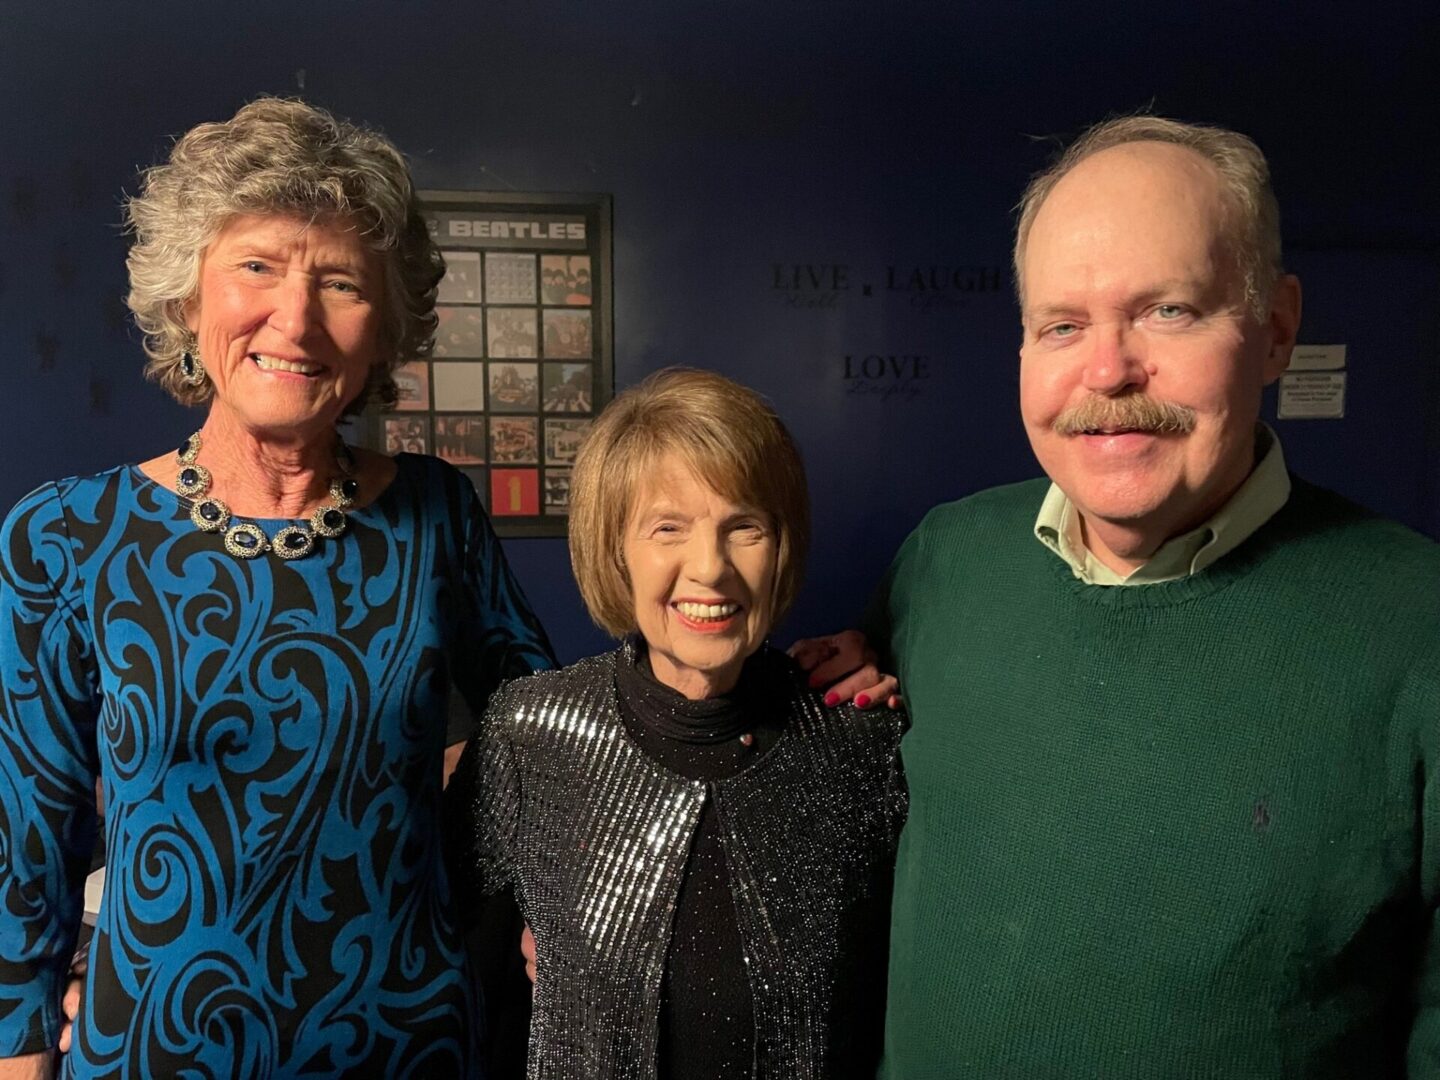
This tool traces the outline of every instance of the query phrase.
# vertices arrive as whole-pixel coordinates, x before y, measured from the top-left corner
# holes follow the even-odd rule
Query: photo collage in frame
[[[395,374],[400,393],[396,406],[369,416],[371,445],[386,453],[413,452],[437,455],[463,471],[474,484],[501,536],[564,536],[568,521],[570,475],[577,449],[599,411],[613,395],[613,345],[611,321],[611,205],[609,196],[421,191],[422,209],[448,268],[437,292],[435,345],[430,357],[406,364]]]

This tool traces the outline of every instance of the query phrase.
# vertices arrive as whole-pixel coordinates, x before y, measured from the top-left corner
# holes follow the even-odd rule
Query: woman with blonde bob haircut
[[[570,547],[573,570],[585,604],[596,624],[618,638],[637,629],[623,551],[623,534],[630,509],[649,476],[667,455],[673,455],[710,488],[735,503],[748,498],[774,523],[776,558],[774,593],[770,599],[773,622],[780,622],[798,593],[809,543],[809,503],[803,461],[788,431],[760,396],[728,379],[708,371],[674,368],[660,372],[617,398],[596,423],[577,458],[572,477]]]
[[[808,499],[800,453],[774,411],[756,393],[712,372],[669,368],[621,394],[607,407],[579,452],[571,485],[570,545],[576,578],[594,621],[623,641],[618,649],[556,671],[516,680],[498,691],[446,794],[463,902],[512,884],[534,936],[536,979],[529,1063],[531,1078],[800,1079],[873,1075],[878,1052],[890,875],[906,802],[898,755],[900,716],[826,707],[790,659],[765,640],[798,591],[809,537]]]

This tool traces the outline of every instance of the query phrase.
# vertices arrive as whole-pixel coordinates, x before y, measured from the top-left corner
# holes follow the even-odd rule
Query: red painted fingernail
[[[840,699],[838,694],[832,691],[826,694],[824,698],[824,702],[826,706],[832,706],[837,705]]]
[[[869,706],[871,700],[869,696],[864,694],[860,694],[855,698],[854,703],[857,707],[863,709]]]

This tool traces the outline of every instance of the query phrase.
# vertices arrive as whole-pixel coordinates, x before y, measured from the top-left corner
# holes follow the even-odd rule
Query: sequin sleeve
[[[0,528],[0,1057],[32,1053],[54,1046],[59,1031],[61,986],[74,946],[83,907],[83,887],[97,828],[95,800],[97,695],[92,642],[79,600],[79,583],[58,488],[49,484],[21,500]]]
[[[513,689],[507,686],[494,694],[476,733],[469,741],[446,791],[447,846],[450,864],[461,904],[474,903],[484,896],[514,883],[514,845],[521,805],[521,788],[505,720],[515,708]]]
[[[889,825],[892,851],[898,845],[899,836],[908,815],[909,802],[908,789],[901,752],[901,740],[909,725],[908,715],[902,712],[888,717],[889,724],[890,746],[888,769],[884,791],[885,809]]]
[[[461,512],[464,518],[465,548],[464,555],[465,599],[464,622],[454,675],[458,692],[452,706],[446,744],[464,741],[475,732],[475,719],[481,715],[491,694],[501,682],[555,666],[553,651],[542,626],[508,564],[502,546],[469,482],[456,471],[453,478],[460,486]]]
[[[926,525],[931,520],[928,515],[903,542],[869,600],[860,628],[877,654],[880,669],[898,676],[903,699],[910,677],[903,660],[907,652],[906,636],[912,631],[908,616],[917,590],[923,592],[927,580],[934,581],[924,566]],[[893,717],[890,772],[886,787],[886,804],[892,828],[892,849],[898,846],[898,838],[908,816],[909,802],[901,748],[903,736],[910,726],[908,714],[903,712]]]

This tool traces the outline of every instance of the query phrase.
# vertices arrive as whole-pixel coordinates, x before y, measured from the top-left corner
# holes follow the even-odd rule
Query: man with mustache
[[[896,868],[884,1077],[1282,1078],[1440,1076],[1440,965],[1432,931],[1440,885],[1440,546],[1288,473],[1276,434],[1258,422],[1262,392],[1287,366],[1300,319],[1300,284],[1281,269],[1278,215],[1263,154],[1242,135],[1142,115],[1092,128],[1030,186],[1021,202],[1014,261],[1022,313],[1021,414],[1047,479],[994,489],[934,509],[902,546],[877,595],[867,629],[884,669],[897,672],[914,724],[902,747],[912,800]],[[822,682],[857,666],[859,635],[802,642],[795,652]],[[835,686],[836,696],[886,696],[872,665]]]

